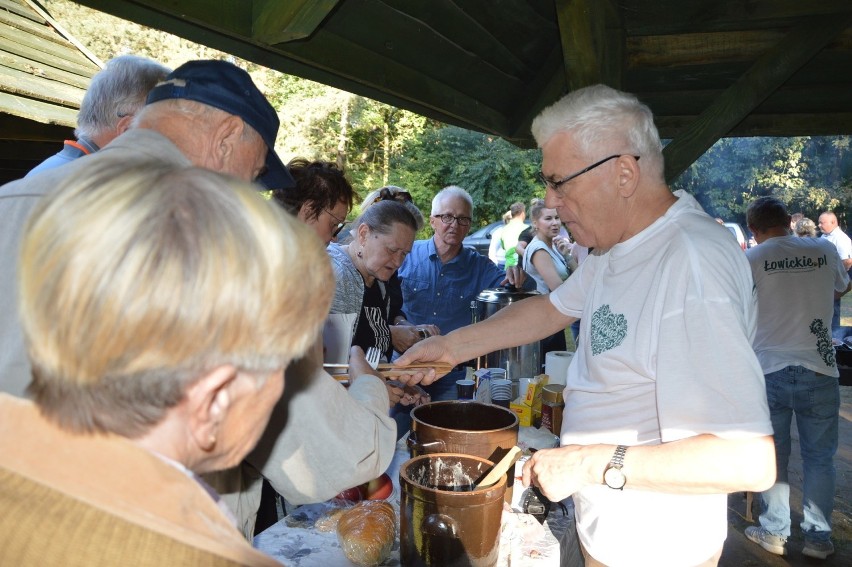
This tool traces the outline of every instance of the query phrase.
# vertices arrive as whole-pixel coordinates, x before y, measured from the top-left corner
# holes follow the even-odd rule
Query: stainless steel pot
[[[532,377],[541,373],[540,348],[540,341],[492,352],[477,359],[477,368],[501,368],[507,370],[507,378],[513,381],[513,397],[518,397],[518,380],[523,377]],[[538,291],[529,291],[519,290],[513,288],[491,288],[483,290],[471,303],[472,321],[474,323],[487,319],[501,309],[511,304],[529,297],[541,295]]]

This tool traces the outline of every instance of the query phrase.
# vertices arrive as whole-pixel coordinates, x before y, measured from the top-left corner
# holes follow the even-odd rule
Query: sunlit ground
[[[841,324],[845,326],[852,326],[852,293],[851,293],[844,296],[841,301]]]

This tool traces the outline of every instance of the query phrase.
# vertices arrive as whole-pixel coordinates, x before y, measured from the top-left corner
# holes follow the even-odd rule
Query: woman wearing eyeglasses
[[[556,209],[547,208],[542,200],[538,200],[531,206],[532,225],[535,235],[524,251],[524,269],[536,282],[537,291],[547,294],[559,287],[577,267],[577,263],[570,254],[570,241],[559,235],[562,227],[561,220]],[[547,352],[565,350],[567,346],[564,331],[560,331],[541,341],[541,360],[544,360]]]
[[[345,225],[345,220],[353,204],[355,192],[341,170],[332,162],[317,161],[311,162],[303,158],[294,158],[287,166],[296,183],[296,187],[289,189],[277,189],[272,192],[273,199],[303,222],[311,227],[326,245],[336,238]]]

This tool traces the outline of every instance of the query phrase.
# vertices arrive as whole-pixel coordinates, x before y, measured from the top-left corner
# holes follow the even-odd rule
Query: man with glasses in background
[[[507,282],[520,286],[525,279],[521,270],[516,266],[504,272],[487,257],[463,246],[463,240],[471,229],[473,201],[468,192],[457,186],[448,186],[436,194],[432,201],[429,223],[435,233],[431,239],[415,241],[411,252],[406,258],[398,273],[402,282],[403,300],[403,311],[407,320],[416,325],[436,325],[444,334],[471,323],[471,302],[482,290],[499,286]],[[464,364],[460,364],[439,381],[425,388],[433,401],[456,399],[455,381],[465,377],[466,371]]]
[[[513,303],[482,322],[417,343],[399,359],[400,365],[434,360],[454,364],[488,352],[537,341],[581,319],[579,348],[568,369],[560,448],[538,450],[524,466],[523,483],[537,485],[545,496],[556,502],[573,495],[578,533],[587,566],[710,566],[718,563],[727,533],[727,492],[766,490],[775,479],[775,451],[762,371],[750,344],[756,327],[756,301],[750,267],[735,241],[686,192],[669,190],[665,182],[662,146],[650,109],[633,96],[599,84],[574,91],[544,111],[533,122],[532,131],[541,150],[547,207],[556,209],[579,244],[595,248],[575,273],[550,294]]]

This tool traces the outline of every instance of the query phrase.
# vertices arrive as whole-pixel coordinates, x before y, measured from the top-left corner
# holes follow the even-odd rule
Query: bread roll
[[[358,565],[365,566],[372,566],[379,565],[389,557],[395,537],[396,529],[396,517],[393,507],[385,501],[362,501],[343,513],[339,519],[337,531],[339,541],[347,559]]]

